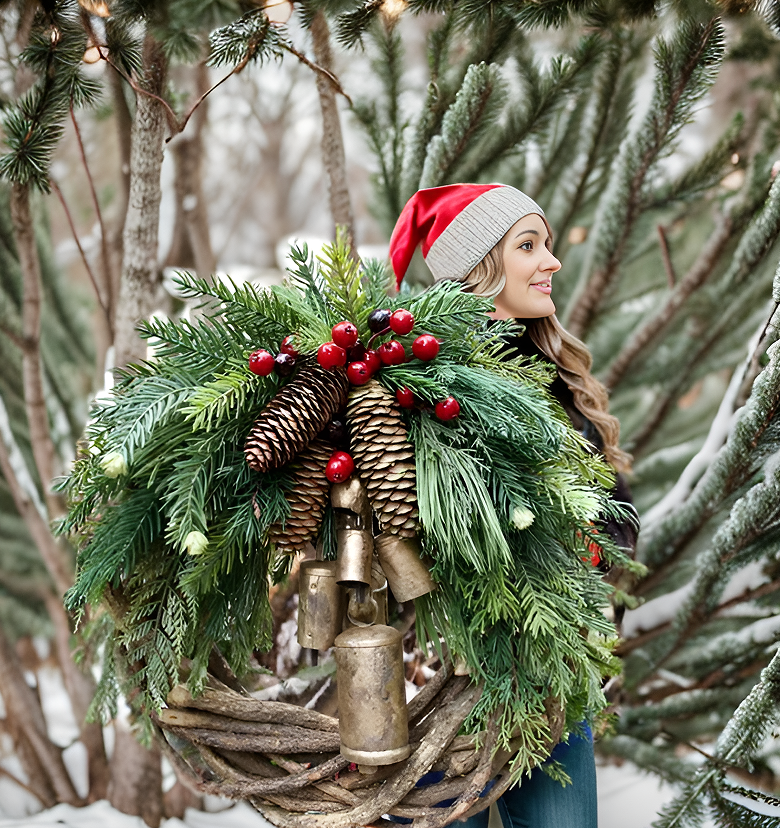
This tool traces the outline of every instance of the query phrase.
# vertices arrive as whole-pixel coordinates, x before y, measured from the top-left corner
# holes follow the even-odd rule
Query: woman
[[[495,319],[515,318],[525,326],[527,332],[507,343],[512,351],[543,357],[556,365],[558,374],[550,390],[558,398],[574,424],[619,472],[630,469],[630,457],[618,447],[619,422],[609,414],[606,390],[590,373],[591,357],[585,345],[565,331],[556,319],[552,291],[553,276],[562,266],[552,252],[552,234],[541,207],[516,188],[500,185],[459,184],[418,191],[403,209],[390,241],[390,255],[399,286],[418,244],[435,279],[462,281],[464,289],[495,300]],[[518,786],[505,793],[497,803],[506,828],[597,828],[596,774],[590,730],[585,725],[583,735],[574,734],[555,748],[552,757],[563,765],[573,784],[564,788],[538,768]],[[634,523],[605,525],[619,545],[633,550],[637,536]],[[466,821],[469,828],[486,828],[489,814],[486,810]],[[615,499],[631,501],[626,485],[620,474]]]

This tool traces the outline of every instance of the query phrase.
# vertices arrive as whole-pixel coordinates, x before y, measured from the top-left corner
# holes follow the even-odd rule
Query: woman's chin
[[[556,311],[555,304],[549,296],[542,296],[530,303],[529,304],[528,312],[522,315],[523,318],[542,318],[552,316]]]

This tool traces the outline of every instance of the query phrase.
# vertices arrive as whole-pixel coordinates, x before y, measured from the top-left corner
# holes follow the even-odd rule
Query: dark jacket
[[[612,537],[616,544],[633,556],[636,546],[639,524],[638,516],[633,504],[632,494],[625,475],[617,473],[615,486],[611,493],[611,498],[627,507],[628,517],[621,522],[607,517],[601,523],[601,528]],[[589,441],[598,452],[603,452],[603,442],[601,436],[595,426],[575,405],[573,394],[562,378],[557,373],[548,390],[557,399],[569,417],[574,427]],[[528,334],[522,336],[512,337],[507,340],[507,355],[515,356],[519,354],[536,357],[549,362],[548,357],[541,351]],[[524,324],[524,320],[516,320],[519,324]]]

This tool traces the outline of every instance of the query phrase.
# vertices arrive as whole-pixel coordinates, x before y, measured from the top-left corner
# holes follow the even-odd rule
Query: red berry
[[[351,456],[347,452],[341,451],[334,451],[326,466],[326,476],[329,481],[335,483],[342,482],[348,478],[354,469],[354,462]]]
[[[364,359],[363,359],[372,375],[380,369],[382,363],[376,350],[370,349],[365,352]]]
[[[362,361],[351,362],[347,367],[347,376],[351,384],[356,385],[363,385],[371,379],[371,373],[366,363]]]
[[[451,396],[437,403],[435,407],[435,415],[441,420],[445,421],[454,419],[460,414],[460,406],[458,402],[454,397]]]
[[[408,387],[404,387],[396,390],[396,399],[400,406],[406,409],[410,409],[414,407],[415,403],[413,392]]]
[[[343,321],[332,327],[332,340],[340,347],[346,349],[355,345],[358,339],[358,331],[355,325],[348,321]]]
[[[248,366],[250,371],[255,374],[261,376],[268,376],[274,369],[275,362],[274,357],[271,353],[263,349],[259,349],[250,354],[248,361]]]
[[[440,347],[439,341],[434,336],[425,334],[420,336],[415,339],[412,345],[412,350],[415,357],[424,361],[429,361],[436,357],[439,351]]]
[[[406,354],[403,346],[398,340],[391,340],[380,345],[377,351],[379,357],[383,365],[398,365],[403,363],[406,359]]]
[[[391,314],[389,321],[389,326],[396,334],[403,335],[408,334],[414,328],[414,316],[408,310],[400,309]]]
[[[294,337],[292,334],[285,337],[282,341],[280,347],[280,352],[287,354],[295,358],[299,356],[299,352],[294,345]]]
[[[328,369],[340,366],[344,366],[346,362],[346,354],[345,350],[333,342],[327,342],[319,347],[317,355],[317,361],[323,368]]]

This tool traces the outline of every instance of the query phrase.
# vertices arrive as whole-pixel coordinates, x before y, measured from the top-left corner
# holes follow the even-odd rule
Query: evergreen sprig
[[[291,471],[252,472],[245,460],[242,447],[256,417],[286,380],[252,375],[245,360],[255,347],[275,348],[290,333],[303,358],[311,358],[337,321],[352,320],[364,344],[369,341],[368,314],[376,307],[407,307],[416,317],[415,331],[399,339],[407,346],[423,331],[442,339],[441,351],[433,361],[410,360],[376,375],[390,390],[408,384],[423,405],[406,416],[415,451],[422,544],[433,558],[438,590],[417,604],[420,633],[465,659],[486,690],[467,725],[476,732],[498,715],[502,745],[521,739],[515,772],[523,772],[546,756],[545,699],[551,695],[564,701],[568,728],[602,710],[601,678],[615,671],[611,625],[601,611],[610,590],[589,563],[588,543],[610,544],[590,522],[609,512],[606,492],[612,481],[604,463],[593,456],[546,390],[550,368],[506,354],[506,337],[520,333],[514,322],[486,323],[491,302],[447,282],[408,300],[386,296],[389,274],[381,262],[360,266],[352,257],[343,233],[314,261],[305,248],[293,252],[294,271],[284,285],[267,290],[178,276],[180,292],[207,305],[197,321],[153,321],[141,326],[156,354],[150,362],[125,369],[111,395],[95,404],[87,434],[88,446],[63,487],[73,503],[62,525],[79,547],[77,580],[67,599],[72,611],[105,599],[114,626],[105,626],[106,674],[95,709],[96,716],[112,711],[117,687],[129,692],[146,711],[161,706],[187,658],[189,686],[197,692],[205,683],[209,651],[216,644],[239,676],[247,670],[253,650],[272,645],[268,582],[287,572],[290,560],[269,541],[269,526],[286,520]],[[462,416],[451,424],[437,420],[429,406],[450,393],[461,401]],[[329,510],[321,528],[324,552],[333,556],[333,516]]]

